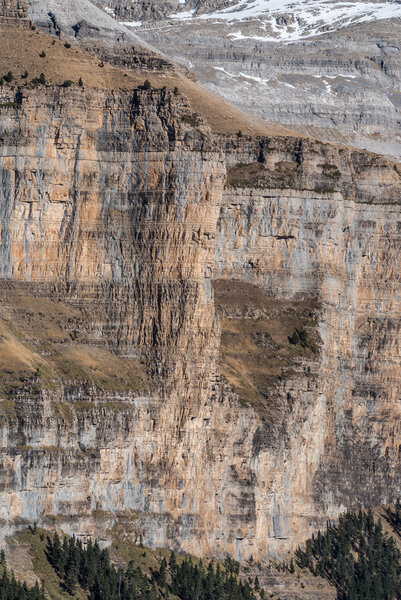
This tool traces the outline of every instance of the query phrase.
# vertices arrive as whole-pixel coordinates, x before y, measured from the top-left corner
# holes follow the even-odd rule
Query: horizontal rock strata
[[[401,484],[399,455],[400,337],[400,171],[397,165],[375,155],[290,137],[249,139],[244,136],[215,136],[197,120],[189,120],[184,100],[165,90],[117,92],[40,88],[17,98],[3,90],[0,110],[1,392],[1,465],[0,514],[7,534],[33,520],[81,535],[106,534],[119,521],[128,534],[154,546],[169,546],[200,555],[229,553],[237,558],[282,556],[346,507],[386,503],[398,496]]]

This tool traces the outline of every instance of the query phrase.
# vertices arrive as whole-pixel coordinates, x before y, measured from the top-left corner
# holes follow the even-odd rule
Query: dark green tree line
[[[383,532],[381,521],[375,522],[371,511],[366,512],[360,511],[356,513],[347,513],[341,516],[338,525],[328,524],[325,533],[319,532],[306,543],[304,550],[298,549],[296,553],[296,559],[299,567],[309,569],[313,574],[322,576],[327,579],[336,587],[338,600],[401,600],[401,555],[396,546],[394,539]]]
[[[22,583],[16,580],[13,572],[9,573],[4,567],[0,582],[0,600],[45,600],[45,595],[36,582],[34,587],[29,588],[26,583]]]
[[[189,558],[178,561],[173,552],[168,563],[164,557],[158,569],[152,569],[150,575],[144,573],[131,561],[126,569],[117,568],[111,563],[107,549],[100,549],[99,544],[89,541],[85,547],[79,539],[65,537],[61,539],[56,533],[52,539],[48,536],[46,548],[47,558],[62,581],[62,585],[71,596],[78,585],[88,592],[89,600],[157,600],[168,597],[172,594],[183,600],[257,600],[249,584],[240,581],[232,569],[222,568],[212,562],[204,565],[202,561],[196,562]]]

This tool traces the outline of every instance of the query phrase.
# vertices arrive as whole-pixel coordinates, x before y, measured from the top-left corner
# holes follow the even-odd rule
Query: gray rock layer
[[[190,68],[197,79],[209,88],[251,114],[327,141],[337,141],[396,157],[401,155],[400,125],[401,87],[400,69],[401,33],[400,20],[396,18],[380,20],[380,11],[376,21],[354,23],[339,18],[338,23],[325,22],[323,13],[317,36],[311,37],[301,15],[306,6],[298,2],[286,13],[278,9],[272,30],[271,16],[241,17],[241,6],[233,7],[239,14],[231,20],[214,18],[203,19],[202,15],[227,7],[230,3],[209,2],[163,3],[152,1],[132,3],[116,0],[102,3],[113,10],[117,20],[142,22],[142,26],[134,29],[136,33],[169,56]],[[305,28],[306,39],[290,42],[291,35],[298,28]],[[172,19],[170,15],[184,13],[189,10],[194,11],[193,19]],[[328,10],[338,5],[339,12],[344,3],[328,2]],[[277,34],[277,41],[263,41],[263,37],[273,40]],[[246,39],[232,39],[238,34]],[[279,41],[282,33],[285,40]]]
[[[104,92],[44,88],[27,92],[20,107],[13,106],[11,92],[3,91],[0,125],[0,172],[2,383],[16,371],[7,361],[25,360],[20,368],[28,373],[1,392],[0,512],[4,535],[32,521],[84,535],[103,535],[119,520],[132,538],[142,532],[145,544],[172,547],[199,555],[281,557],[343,509],[391,502],[400,495],[400,315],[400,166],[381,157],[293,137],[249,138],[211,135],[182,120],[183,101],[166,91]],[[152,382],[147,390],[104,389],[73,374],[46,377],[54,349],[74,357],[93,348],[141,362]],[[302,305],[316,346],[313,351],[289,340],[296,307]],[[58,338],[48,322],[52,301],[61,311],[78,310],[83,318],[66,325],[66,338]],[[224,291],[235,289],[231,306],[222,314],[216,310],[214,284]],[[258,364],[244,355],[247,345],[258,344],[264,357]],[[260,335],[260,326],[271,327],[273,336]],[[15,300],[20,291],[29,305]],[[244,309],[239,299],[244,292],[247,298]],[[252,392],[242,397],[241,386]]]

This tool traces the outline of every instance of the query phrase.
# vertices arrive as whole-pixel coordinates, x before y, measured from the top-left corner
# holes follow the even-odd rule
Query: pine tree
[[[160,587],[165,588],[166,586],[167,581],[166,577],[167,571],[167,562],[165,558],[163,556],[163,558],[160,565],[160,569],[158,575],[158,583]]]

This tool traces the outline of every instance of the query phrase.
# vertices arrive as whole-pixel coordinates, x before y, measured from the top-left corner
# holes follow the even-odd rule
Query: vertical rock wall
[[[28,12],[27,8],[26,3],[21,0],[0,0],[0,18],[4,20],[5,19],[26,19],[28,16]]]
[[[11,336],[12,292],[20,290],[39,305],[41,297],[75,309],[83,315],[77,335],[85,335],[88,346],[111,350],[115,355],[141,361],[153,384],[146,391],[109,390],[61,376],[34,390],[29,383],[17,392],[2,393],[0,517],[8,524],[8,532],[33,520],[84,535],[108,531],[118,520],[134,535],[142,530],[146,544],[173,546],[198,555],[230,553],[239,558],[284,554],[345,507],[394,500],[400,488],[398,453],[400,307],[399,302],[400,181],[397,167],[383,159],[288,138],[254,141],[218,137],[184,124],[179,114],[183,107],[167,92],[106,93],[48,89],[29,92],[19,108],[2,107],[0,165],[0,232],[3,326]],[[222,319],[216,314],[212,280],[237,280],[257,286],[273,311],[291,312],[292,302],[312,299],[321,307],[314,326],[321,340],[317,353],[296,356],[289,376],[274,378],[264,391],[264,408],[274,407],[272,419],[235,393],[220,374]],[[252,314],[228,314],[227,319],[245,320],[249,337],[263,316],[257,305]],[[50,358],[34,338],[28,349],[48,362]],[[252,383],[252,372],[242,374]]]

